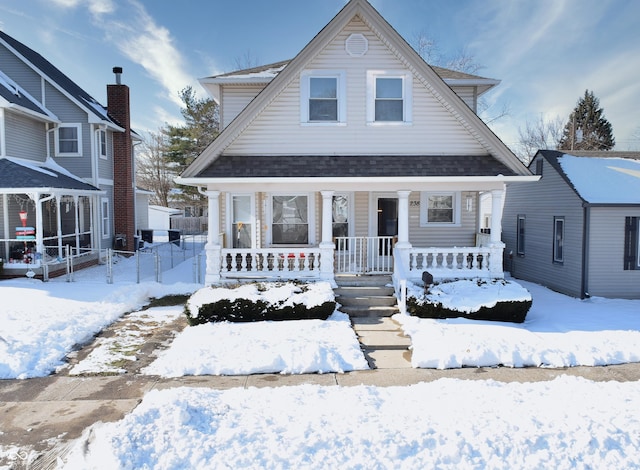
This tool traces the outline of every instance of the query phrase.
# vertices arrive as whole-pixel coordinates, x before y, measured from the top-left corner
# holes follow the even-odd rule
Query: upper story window
[[[301,78],[301,122],[312,124],[333,124],[346,122],[346,84],[345,73],[341,71],[313,70],[302,71]]]
[[[99,156],[104,159],[108,158],[107,157],[107,135],[105,130],[98,130],[96,134],[97,147]]]
[[[412,117],[412,78],[411,74],[404,72],[395,72],[369,71],[367,74],[367,121],[370,123],[411,123]]]
[[[55,152],[56,156],[78,156],[82,155],[82,124],[60,124],[55,133]]]
[[[429,225],[460,225],[460,202],[461,198],[459,193],[436,193],[422,192],[420,204],[421,210],[420,217],[422,226]]]

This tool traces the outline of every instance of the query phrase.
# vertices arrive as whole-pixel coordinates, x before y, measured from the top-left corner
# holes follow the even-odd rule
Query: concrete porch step
[[[390,275],[361,275],[339,274],[335,276],[335,283],[340,287],[372,287],[384,287],[392,284],[392,280]]]
[[[397,300],[394,294],[394,290],[391,286],[391,276],[372,276],[340,275],[335,277],[338,288],[334,289],[336,297],[336,301],[342,305],[341,310],[352,317],[362,318],[371,317],[369,318],[389,317],[398,313],[397,304]]]
[[[369,317],[375,318],[384,317],[390,317],[399,312],[398,308],[393,306],[343,306],[339,310],[353,318],[356,317],[358,318]]]

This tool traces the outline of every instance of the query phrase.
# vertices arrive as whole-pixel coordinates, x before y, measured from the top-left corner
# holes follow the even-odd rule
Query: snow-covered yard
[[[520,384],[447,379],[405,387],[335,387],[307,386],[219,391],[193,388],[180,388],[148,393],[139,407],[119,422],[94,426],[66,460],[69,468],[582,468],[640,468],[640,383],[595,382],[564,376],[550,382]],[[495,324],[458,319],[438,321],[396,317],[411,336],[414,367],[453,367],[503,364],[512,366],[543,365],[611,364],[640,360],[640,301],[569,298],[532,284],[522,283],[532,294],[534,304],[524,324]],[[0,374],[1,378],[45,376],[63,365],[66,354],[126,312],[140,308],[151,297],[194,292],[201,286],[178,283],[192,267],[189,261],[164,276],[166,284],[106,284],[102,278],[94,280],[88,271],[75,284],[58,280],[46,283],[24,279],[0,282]],[[186,328],[146,371],[167,376],[206,373],[244,374],[268,370],[294,373],[359,369],[364,363],[346,316],[336,312],[327,323],[281,322],[205,325]],[[108,371],[110,346],[106,343],[104,349],[77,365],[76,373]],[[149,323],[170,321],[180,314],[181,306],[145,310]]]
[[[176,469],[180,468],[315,469],[357,468],[378,469],[396,468],[483,469],[627,469],[640,468],[640,383],[595,382],[564,376],[550,382],[520,384],[446,379],[404,387],[325,387],[308,385],[295,387],[235,389],[224,391],[190,388],[179,388],[149,393],[137,409],[119,422],[94,427],[67,457],[68,469]]]

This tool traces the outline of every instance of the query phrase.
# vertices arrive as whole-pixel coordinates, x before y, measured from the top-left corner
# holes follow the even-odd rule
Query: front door
[[[381,196],[377,198],[377,242],[370,247],[369,258],[370,269],[377,271],[389,271],[393,263],[393,243],[398,233],[398,201],[397,197],[391,197]]]

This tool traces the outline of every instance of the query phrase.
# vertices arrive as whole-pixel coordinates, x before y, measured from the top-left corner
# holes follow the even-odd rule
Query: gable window
[[[101,158],[106,159],[107,157],[107,139],[105,130],[98,130],[96,133],[96,138],[98,153]]]
[[[421,199],[420,203],[421,211],[421,225],[456,225],[460,224],[460,197],[459,193],[433,193],[427,192],[421,194]]]
[[[82,153],[82,128],[81,124],[61,124],[55,133],[55,142],[56,156],[80,156]]]
[[[110,226],[110,219],[109,198],[102,198],[101,203],[101,224],[102,238],[109,238],[111,233]]]
[[[526,219],[525,215],[518,215],[517,220],[516,249],[518,255],[523,256],[525,255],[525,225]]]
[[[308,244],[310,231],[309,226],[309,197],[306,195],[274,195],[272,198],[272,242],[274,245],[285,244]]]
[[[411,114],[412,106],[412,76],[404,72],[391,72],[369,71],[367,75],[367,121],[370,123],[410,123],[412,118]]]
[[[564,259],[564,253],[563,249],[564,239],[564,217],[554,217],[554,231],[553,254],[553,263],[563,263]]]
[[[625,217],[625,224],[624,255],[624,270],[640,270],[640,217]]]
[[[301,122],[312,124],[333,124],[346,122],[346,84],[344,72],[338,71],[308,70],[301,73]]]

